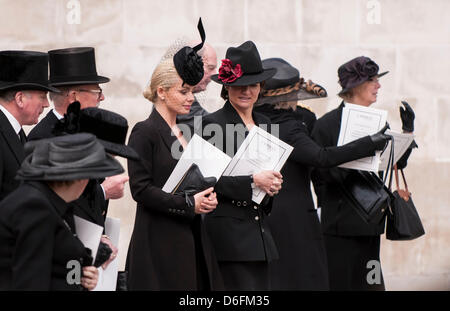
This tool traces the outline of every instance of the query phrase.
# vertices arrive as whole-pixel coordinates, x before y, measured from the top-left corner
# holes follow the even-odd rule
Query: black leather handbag
[[[386,232],[386,238],[390,240],[413,240],[425,234],[425,232],[419,215],[412,200],[403,171],[402,169],[401,172],[405,188],[404,190],[399,188],[398,171],[397,166],[394,167],[397,190],[393,192],[394,197],[387,217]]]
[[[190,196],[194,195],[199,192],[203,191],[215,185],[218,180],[214,177],[204,177],[201,172],[198,166],[194,162],[185,173],[177,185],[172,192],[172,194],[179,195],[186,195]]]
[[[363,218],[366,223],[379,224],[384,218],[394,197],[389,189],[385,185],[386,181],[389,175],[389,184],[392,179],[392,173],[394,149],[392,142],[387,170],[382,181],[375,173],[365,171],[353,170],[348,174],[344,181],[342,189],[347,198],[352,202],[358,214]]]

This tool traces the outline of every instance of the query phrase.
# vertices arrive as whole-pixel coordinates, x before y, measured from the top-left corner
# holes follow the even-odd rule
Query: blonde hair
[[[157,66],[153,72],[150,82],[146,87],[143,92],[143,96],[154,104],[158,98],[158,94],[157,91],[159,86],[166,90],[173,86],[179,77],[177,72],[174,66],[173,60],[169,58],[162,60]]]
[[[168,48],[157,66],[154,70],[151,77],[149,84],[145,88],[143,92],[143,96],[154,104],[157,101],[158,97],[157,91],[160,86],[164,89],[167,90],[175,84],[180,78],[176,70],[173,60],[174,55],[183,47],[187,45],[187,40],[184,38],[179,38],[172,43]]]

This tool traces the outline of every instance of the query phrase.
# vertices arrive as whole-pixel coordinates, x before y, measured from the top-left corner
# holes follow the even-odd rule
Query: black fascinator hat
[[[193,86],[199,83],[202,79],[204,74],[204,70],[202,58],[196,53],[203,47],[206,37],[205,32],[200,17],[197,27],[199,31],[202,42],[194,47],[185,46],[178,51],[173,57],[174,64],[178,74],[183,81],[183,86],[185,82],[186,83]]]

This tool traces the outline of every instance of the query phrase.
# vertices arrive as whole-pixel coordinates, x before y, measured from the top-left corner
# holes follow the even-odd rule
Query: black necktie
[[[27,140],[24,130],[21,127],[21,131],[20,129],[19,133],[20,140],[22,144],[23,145],[25,144]]]

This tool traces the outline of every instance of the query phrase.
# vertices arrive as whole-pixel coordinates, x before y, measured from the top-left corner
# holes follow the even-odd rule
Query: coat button
[[[259,220],[259,216],[255,216],[255,220],[258,221]]]
[[[245,201],[243,201],[242,205],[245,206],[247,206],[247,202]]]
[[[257,207],[259,206],[255,205],[252,207],[256,210],[259,208]]]
[[[239,207],[241,206],[241,202],[239,201],[235,204]]]
[[[235,202],[236,201],[232,200],[232,204],[235,204]]]

